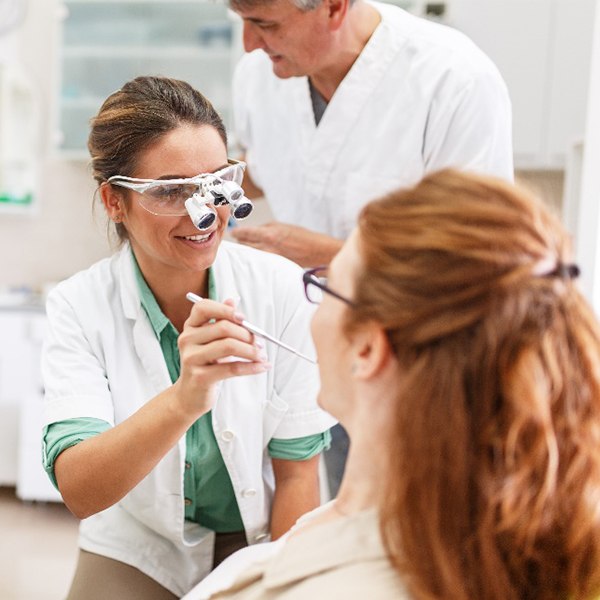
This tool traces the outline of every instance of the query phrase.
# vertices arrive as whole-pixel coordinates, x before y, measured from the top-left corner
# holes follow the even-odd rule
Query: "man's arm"
[[[343,240],[338,239],[297,226],[275,221],[262,225],[253,227],[249,226],[240,226],[231,230],[231,235],[239,242],[252,247],[281,255],[304,267],[309,267],[328,264],[343,245]]]

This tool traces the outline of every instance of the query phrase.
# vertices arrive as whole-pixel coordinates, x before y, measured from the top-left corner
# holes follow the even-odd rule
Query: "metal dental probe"
[[[249,331],[258,336],[265,339],[314,364],[317,364],[317,361],[308,357],[295,349],[267,333],[258,327],[250,323],[246,320],[243,320],[240,324]],[[201,302],[203,298],[189,291],[186,295],[187,299],[194,303]]]

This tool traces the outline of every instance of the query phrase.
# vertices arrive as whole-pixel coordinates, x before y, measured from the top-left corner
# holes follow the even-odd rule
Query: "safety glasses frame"
[[[241,187],[243,176],[246,166],[245,162],[230,158],[228,158],[228,165],[214,172],[204,173],[199,174],[190,178],[160,179],[149,179],[137,178],[119,175],[112,176],[107,179],[106,183],[129,189],[143,196],[144,198],[144,193],[154,188],[171,185],[192,185],[200,187],[208,179],[210,183],[214,183],[215,181],[232,182]],[[140,199],[139,203],[145,210],[156,216],[183,216],[188,214],[184,206],[181,210],[170,212],[157,212],[147,205]],[[229,171],[233,171],[233,175],[231,179],[222,177]]]
[[[117,175],[108,178],[107,183],[116,185],[127,188],[142,194],[152,187],[174,184],[196,184],[201,182],[207,177],[215,177],[227,181],[232,181],[238,185],[241,184],[246,166],[246,162],[228,158],[228,166],[211,173],[202,173],[190,178],[162,179],[146,179]],[[229,180],[223,179],[222,175],[233,167],[241,170],[241,176],[239,180],[233,179]]]

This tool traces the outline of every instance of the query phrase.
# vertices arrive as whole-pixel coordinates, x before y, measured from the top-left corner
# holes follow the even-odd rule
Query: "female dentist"
[[[312,354],[308,323],[312,314],[299,281],[300,269],[284,258],[221,241],[230,215],[248,210],[238,190],[244,165],[227,159],[225,126],[211,104],[188,84],[167,78],[139,77],[108,97],[93,121],[89,142],[93,172],[106,213],[115,224],[121,251],[58,285],[47,299],[49,331],[44,350],[45,422],[43,441],[45,467],[72,512],[81,519],[80,554],[68,600],[118,598],[172,599],[184,594],[230,553],[241,547],[281,535],[302,514],[319,504],[318,459],[329,443],[328,430],[334,421],[315,405],[319,379],[314,365],[275,345],[262,343],[240,324],[245,318],[305,354]],[[188,291],[207,299],[192,305],[186,297]]]

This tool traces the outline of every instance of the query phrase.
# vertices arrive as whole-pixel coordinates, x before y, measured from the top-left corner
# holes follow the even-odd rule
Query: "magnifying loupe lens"
[[[197,221],[194,222],[194,224],[198,229],[203,230],[208,229],[215,221],[216,217],[214,213],[209,213],[199,217]]]
[[[202,197],[197,194],[195,194],[185,202],[186,209],[192,221],[196,228],[202,231],[207,229],[216,221],[216,213],[214,208],[210,207]]]
[[[237,219],[243,219],[249,216],[253,209],[253,205],[251,201],[246,198],[242,196],[241,199],[231,204],[232,208],[232,215]]]

